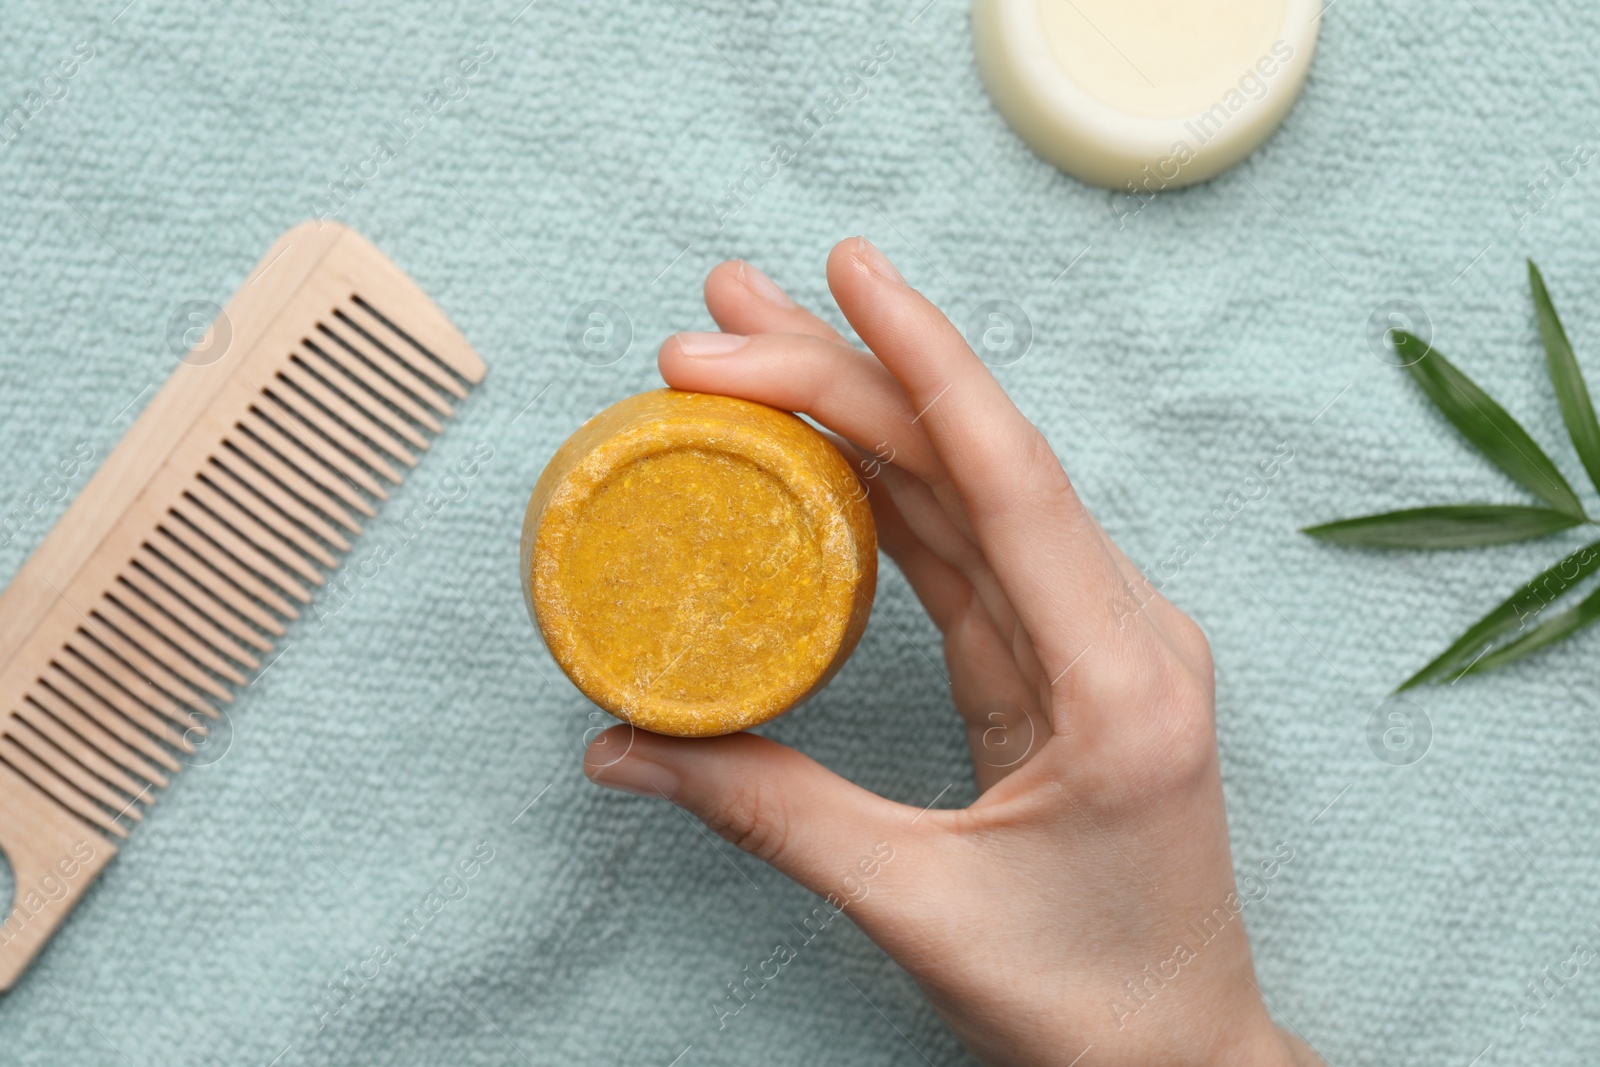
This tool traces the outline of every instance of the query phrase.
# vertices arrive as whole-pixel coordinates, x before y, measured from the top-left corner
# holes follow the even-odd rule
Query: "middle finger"
[[[893,462],[928,482],[943,481],[942,466],[926,434],[914,423],[909,397],[879,361],[838,341],[798,334],[757,334],[751,336],[685,333],[673,335],[660,347],[659,366],[664,379],[672,388],[740,397],[789,411],[804,412],[885,463]]]

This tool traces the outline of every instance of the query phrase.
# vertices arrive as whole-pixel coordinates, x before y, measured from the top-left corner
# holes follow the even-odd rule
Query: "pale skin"
[[[868,351],[856,349],[749,263],[722,263],[705,280],[705,303],[722,332],[675,334],[659,351],[661,374],[674,388],[736,396],[811,415],[861,470],[884,549],[901,569],[942,636],[953,702],[965,721],[979,798],[965,810],[923,810],[875,796],[792,749],[752,734],[684,740],[616,727],[596,737],[585,755],[585,771],[599,785],[672,800],[734,843],[820,895],[849,902],[844,913],[911,974],[955,1034],[985,1064],[1079,1067],[1321,1064],[1302,1040],[1273,1024],[1257,986],[1242,916],[1202,946],[1192,925],[1236,894],[1215,736],[1213,666],[1206,638],[1194,622],[1153,590],[1085,508],[1044,436],[1020,413],[956,328],[863,238],[836,245],[827,262],[829,289]],[[862,859],[883,855],[885,842],[894,857],[863,879]],[[1187,962],[1169,964],[1179,943],[1197,947]],[[1128,979],[1144,980],[1142,999],[1129,994]]]

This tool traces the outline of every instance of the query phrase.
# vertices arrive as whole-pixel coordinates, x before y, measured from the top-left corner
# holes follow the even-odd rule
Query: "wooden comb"
[[[203,734],[204,724],[256,670],[304,603],[373,509],[452,413],[451,402],[484,377],[485,365],[438,308],[371,244],[345,227],[326,222],[303,224],[279,238],[0,596],[0,844],[15,874],[16,898],[0,917],[0,990],[8,990],[116,851],[110,836],[121,839]]]

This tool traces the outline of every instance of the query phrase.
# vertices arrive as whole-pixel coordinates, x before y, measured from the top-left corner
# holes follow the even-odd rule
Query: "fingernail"
[[[757,268],[745,261],[741,261],[735,275],[741,283],[755,295],[777,306],[787,308],[796,306],[794,301],[769,277]]]
[[[748,338],[742,335],[712,332],[681,332],[676,335],[681,351],[686,355],[692,357],[703,357],[718,356],[733,352],[745,344]]]
[[[669,769],[658,764],[630,755],[612,763],[593,768],[586,766],[584,771],[594,783],[603,787],[633,794],[670,799],[677,794],[678,777]]]
[[[901,275],[881,252],[862,235],[857,240],[855,252],[857,258],[870,269],[884,279],[896,284],[904,285],[905,281]]]

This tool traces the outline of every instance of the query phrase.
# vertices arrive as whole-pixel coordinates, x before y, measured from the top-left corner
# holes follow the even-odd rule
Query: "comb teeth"
[[[107,831],[126,835],[120,820],[141,818],[135,802],[153,803],[152,788],[168,784],[154,763],[176,771],[219,713],[207,698],[229,703],[294,614],[291,601],[307,602],[350,545],[338,528],[360,532],[345,506],[353,495],[381,488],[374,475],[400,480],[385,457],[415,464],[407,443],[424,451],[441,426],[426,409],[451,409],[419,375],[422,355],[406,360],[353,327],[353,312],[389,332],[391,343],[407,343],[369,305],[352,300],[313,325],[323,344],[304,338],[256,398],[256,407],[239,418],[183,487],[165,518],[118,572],[96,603],[80,612],[80,628],[24,695],[23,706],[6,724],[0,758],[62,804]]]
[[[339,227],[303,227],[286,235],[226,311],[235,339],[218,364],[180,367],[0,599],[0,841],[11,857],[59,853],[72,843],[44,839],[47,824],[123,836],[207,736],[207,725],[262,666],[301,605],[308,603],[387,491],[428,447],[468,385],[481,380],[484,366],[425,297],[361,239]],[[0,912],[0,990],[8,987],[48,932],[17,935],[30,945],[16,956],[6,916]],[[38,842],[8,830],[12,810],[38,815]]]

